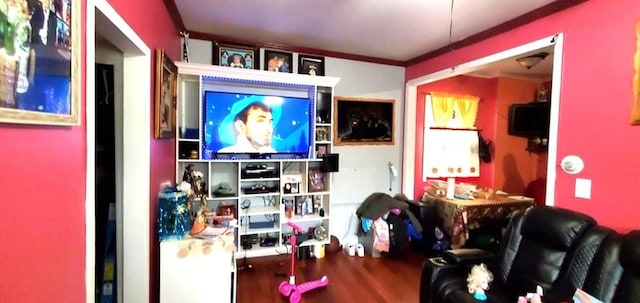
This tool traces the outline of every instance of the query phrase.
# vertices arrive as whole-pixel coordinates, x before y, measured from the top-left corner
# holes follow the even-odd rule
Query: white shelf
[[[239,196],[241,197],[263,197],[276,196],[280,195],[280,192],[271,192],[267,193],[251,194],[244,194],[244,193]]]
[[[279,233],[281,228],[276,225],[278,224],[274,224],[274,227],[264,228],[249,228],[248,225],[240,227],[241,235],[245,235],[259,234],[268,233],[275,233],[275,232]]]
[[[280,211],[279,207],[275,206],[252,206],[247,209],[240,209],[238,212],[240,217],[251,216],[259,215],[272,214],[278,214]]]
[[[260,182],[275,181],[279,181],[280,179],[280,177],[269,177],[267,178],[241,178],[240,181],[245,182]]]
[[[326,213],[325,216],[321,216],[317,214],[312,214],[303,216],[298,215],[294,216],[293,217],[289,219],[285,219],[285,221],[280,224],[285,225],[287,221],[288,222],[298,223],[316,221],[324,220],[328,220],[330,218],[329,217]]]
[[[236,196],[221,197],[219,196],[210,196],[206,199],[212,201],[230,200],[236,200],[239,198]]]
[[[324,244],[325,245],[329,244],[329,241],[327,240],[319,241],[315,239],[310,239],[298,244],[298,246],[309,246],[320,245]]]
[[[280,254],[288,250],[279,239],[275,247],[260,247],[258,243],[248,250],[242,249],[240,240],[243,236],[269,233],[279,235],[290,228],[280,223],[285,221],[281,203],[283,197],[294,200],[302,196],[319,196],[326,215],[321,218],[317,213],[304,216],[295,216],[289,220],[305,227],[321,222],[327,226],[331,226],[329,214],[331,210],[331,186],[332,178],[330,174],[325,175],[325,190],[318,192],[309,192],[308,170],[319,166],[323,158],[286,159],[275,157],[271,159],[203,159],[205,153],[200,149],[204,136],[184,138],[184,129],[192,129],[201,135],[203,124],[203,97],[206,90],[214,83],[203,77],[223,78],[228,79],[241,86],[243,90],[251,91],[260,82],[272,83],[276,89],[288,90],[291,84],[309,86],[309,94],[322,92],[329,95],[329,100],[333,100],[334,88],[340,79],[333,77],[315,77],[307,75],[284,73],[273,73],[259,70],[235,69],[203,64],[176,62],[178,67],[177,106],[179,127],[176,131],[176,157],[178,157],[185,147],[198,145],[199,159],[176,159],[176,180],[182,180],[184,169],[191,163],[196,169],[204,173],[203,181],[207,183],[208,200],[215,204],[223,203],[235,206],[235,216],[243,224],[235,229],[236,249],[235,258],[264,256]],[[333,144],[330,139],[335,126],[331,123],[333,113],[332,102],[327,102],[329,117],[314,125],[315,129],[309,129],[311,135],[323,130],[327,136],[317,137],[323,141],[310,142],[310,149],[315,150],[318,145],[326,146],[326,153],[333,153]],[[273,175],[246,174],[246,166],[255,163],[264,163],[273,168]],[[301,192],[284,194],[283,185],[289,180],[287,175],[296,175],[301,178],[297,189]],[[244,193],[243,188],[249,188],[255,184],[263,184],[275,192],[257,193]],[[215,196],[213,192],[221,184],[227,184],[234,191],[233,196]],[[275,219],[274,223],[265,228],[249,228],[248,221]],[[324,242],[309,240],[303,246]],[[253,205],[246,209],[241,208],[248,203]]]

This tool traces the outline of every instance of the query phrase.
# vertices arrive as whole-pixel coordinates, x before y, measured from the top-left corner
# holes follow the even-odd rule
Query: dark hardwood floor
[[[380,258],[373,258],[369,253],[364,257],[350,256],[344,251],[328,254],[323,259],[296,260],[296,275],[297,283],[318,279],[325,275],[329,278],[329,285],[303,294],[301,303],[350,302],[374,302],[415,303],[419,301],[419,280],[421,267],[425,257],[411,251],[402,259],[392,259],[384,256]],[[288,273],[290,266],[290,255],[280,255],[267,257],[247,259],[247,263],[253,266],[253,270],[239,270],[238,277],[237,303],[263,302],[290,302],[278,292],[278,286],[283,281],[288,280]],[[238,266],[243,265],[243,259],[237,259]]]

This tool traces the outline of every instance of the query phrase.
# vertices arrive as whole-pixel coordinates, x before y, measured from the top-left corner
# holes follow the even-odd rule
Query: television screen
[[[203,116],[203,159],[229,159],[229,155],[251,155],[255,154],[280,155],[288,155],[292,158],[308,158],[312,141],[310,130],[314,127],[313,116],[313,101],[307,98],[211,91],[206,91],[204,95]]]
[[[535,103],[519,104],[511,104],[508,118],[509,124],[508,135],[527,137],[540,137],[544,138],[548,137],[549,127],[549,123],[550,107],[548,102],[533,102]]]

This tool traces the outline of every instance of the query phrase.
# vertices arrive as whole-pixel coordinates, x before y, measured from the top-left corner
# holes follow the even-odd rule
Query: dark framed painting
[[[0,8],[0,18],[2,22],[3,34],[0,38],[0,64],[2,68],[0,72],[0,122],[49,125],[66,125],[71,126],[80,124],[80,93],[81,89],[80,66],[82,41],[81,32],[82,9],[80,0],[45,0],[35,1],[31,6],[31,1],[5,1]]]
[[[174,63],[165,53],[162,49],[157,49],[156,55],[155,112],[155,138],[170,138],[174,137],[176,124],[177,78],[178,69]]]
[[[215,65],[226,66],[236,68],[255,69],[259,69],[259,49],[254,46],[243,45],[220,42],[214,42],[213,63]]]
[[[334,145],[394,145],[394,123],[393,119],[394,115],[394,106],[395,100],[391,99],[361,98],[353,97],[334,97],[334,122],[336,126],[334,129]]]
[[[292,73],[292,66],[291,66],[293,55],[292,53],[279,51],[265,50],[264,59],[263,69],[268,71]]]
[[[321,76],[325,76],[325,61],[324,57],[304,55],[300,54],[298,61],[298,74],[304,74]]]

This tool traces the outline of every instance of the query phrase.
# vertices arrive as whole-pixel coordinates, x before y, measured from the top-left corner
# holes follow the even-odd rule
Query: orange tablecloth
[[[471,200],[451,199],[424,194],[423,201],[427,203],[434,203],[436,207],[436,211],[442,222],[444,230],[451,238],[451,244],[453,249],[463,247],[469,237],[469,230],[480,227],[485,220],[506,220],[534,205],[534,200],[531,198],[515,196],[496,195],[490,199],[477,199]]]

